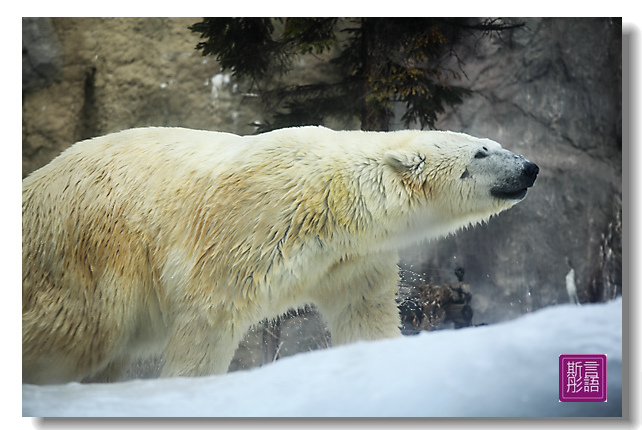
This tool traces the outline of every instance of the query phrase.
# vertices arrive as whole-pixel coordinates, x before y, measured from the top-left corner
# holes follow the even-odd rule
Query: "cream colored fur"
[[[492,166],[485,166],[473,156],[482,145],[499,152],[499,144],[457,133],[408,131],[388,133],[337,132],[319,127],[304,127],[245,137],[229,134],[173,128],[145,128],[129,130],[75,144],[49,164],[23,180],[23,382],[50,383],[86,380],[116,380],[132,358],[162,352],[165,360],[162,376],[203,375],[225,372],[240,340],[251,325],[307,303],[316,304],[330,327],[334,344],[399,336],[399,317],[394,298],[397,281],[397,249],[417,240],[445,235],[463,226],[482,221],[517,202],[490,197],[488,189],[498,180]],[[465,171],[474,173],[469,180],[461,178]]]

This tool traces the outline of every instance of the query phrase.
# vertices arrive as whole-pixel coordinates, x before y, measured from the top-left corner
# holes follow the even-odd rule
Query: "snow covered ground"
[[[490,326],[436,332],[390,340],[361,343],[296,355],[261,368],[208,377],[142,380],[110,384],[70,384],[54,386],[22,385],[22,416],[51,417],[157,417],[161,416],[236,417],[535,417],[564,416],[622,416],[622,299],[618,299],[605,304],[563,305],[544,309],[512,321]],[[559,403],[558,398],[558,358],[560,354],[607,354],[608,401],[604,403]]]

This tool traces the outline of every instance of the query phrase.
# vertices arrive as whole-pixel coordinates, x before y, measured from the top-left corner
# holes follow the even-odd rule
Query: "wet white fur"
[[[51,383],[86,379],[115,381],[133,358],[159,352],[164,354],[163,376],[225,373],[239,341],[251,325],[307,303],[315,304],[330,326],[333,344],[398,336],[399,317],[394,299],[397,283],[397,249],[414,241],[446,235],[464,226],[482,221],[517,202],[492,198],[488,190],[518,170],[512,155],[494,142],[457,133],[410,131],[375,133],[356,131],[337,132],[319,127],[303,127],[244,137],[229,134],[173,128],[145,128],[129,130],[75,144],[52,162],[23,180],[23,381],[34,383]],[[476,159],[473,155],[482,147],[498,156]]]

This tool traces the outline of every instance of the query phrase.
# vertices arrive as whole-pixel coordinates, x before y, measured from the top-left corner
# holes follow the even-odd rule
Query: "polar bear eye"
[[[485,147],[483,147],[482,150],[478,151],[475,155],[474,158],[481,159],[479,158],[484,158],[488,156],[488,149]]]

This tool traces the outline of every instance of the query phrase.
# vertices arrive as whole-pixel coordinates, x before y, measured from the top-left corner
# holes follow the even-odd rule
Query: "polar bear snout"
[[[521,200],[527,195],[527,189],[533,186],[539,172],[539,168],[535,163],[525,160],[524,162],[514,175],[506,179],[501,183],[491,188],[490,192],[492,196],[500,199],[509,200]]]
[[[528,161],[524,163],[522,175],[523,179],[527,185],[526,186],[527,188],[533,186],[534,183],[539,172],[539,167],[535,163]]]

